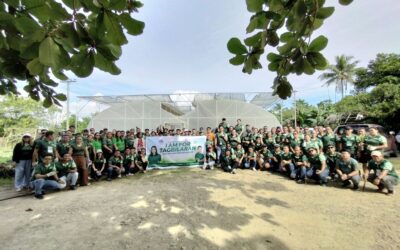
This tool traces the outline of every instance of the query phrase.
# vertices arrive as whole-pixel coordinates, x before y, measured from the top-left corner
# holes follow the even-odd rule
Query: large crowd
[[[146,155],[146,137],[153,136],[206,136],[206,152],[198,151],[195,158],[203,169],[212,169],[219,166],[226,173],[236,174],[236,168],[248,169],[255,171],[268,171],[284,175],[300,184],[311,181],[324,186],[330,181],[340,181],[343,187],[350,187],[357,191],[362,180],[371,182],[378,187],[377,191],[392,195],[399,178],[392,163],[382,154],[387,146],[387,139],[372,126],[368,131],[361,129],[355,135],[349,125],[342,134],[335,134],[330,126],[317,126],[313,128],[303,127],[266,127],[258,128],[242,124],[239,118],[236,125],[230,127],[224,117],[217,128],[181,129],[168,129],[161,126],[153,130],[147,129],[143,131],[139,128],[122,131],[104,129],[97,131],[93,128],[77,133],[74,126],[70,126],[69,130],[56,134],[52,131],[42,130],[39,137],[35,139],[29,134],[24,134],[21,141],[14,146],[13,159],[16,163],[15,174],[15,187],[17,191],[32,189],[36,198],[42,199],[46,190],[54,189],[58,190],[68,188],[74,190],[79,186],[89,186],[91,181],[98,181],[104,178],[109,181],[119,178],[145,172],[149,163],[159,158],[158,152],[152,150],[150,154]]]

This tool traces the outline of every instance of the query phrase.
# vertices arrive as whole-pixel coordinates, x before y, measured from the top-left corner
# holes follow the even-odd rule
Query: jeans
[[[25,187],[29,187],[30,180],[31,176],[31,171],[32,161],[30,160],[20,160],[17,164],[15,168],[15,188],[17,189]]]
[[[361,180],[360,174],[359,176],[358,174],[356,175],[351,177],[343,181],[342,179],[342,182],[346,182],[350,181],[352,182],[354,186],[358,186]]]
[[[389,192],[394,190],[394,186],[398,184],[398,182],[397,178],[394,177],[389,175],[386,175],[386,176],[382,178],[379,185],[378,186],[383,188],[387,188]],[[373,173],[368,176],[368,181],[372,183],[380,174],[380,172],[376,172],[378,173]]]
[[[309,179],[313,179],[317,181],[321,184],[326,184],[327,182],[327,178],[329,175],[329,170],[326,168],[321,172],[318,174],[316,173],[317,169],[314,168],[316,167],[312,167],[306,168],[307,167],[303,167],[301,168],[300,179],[305,179],[305,178]]]
[[[221,156],[222,157],[225,153],[226,149],[225,147],[217,146],[216,149],[216,162],[219,163],[220,163]]]
[[[75,186],[77,182],[79,174],[77,173],[79,172],[72,172],[74,173],[69,173],[65,176],[60,177],[64,182],[64,184],[62,184],[58,183],[59,187],[59,189],[64,189],[67,185],[67,184],[71,186]]]
[[[292,163],[290,163],[289,166],[289,174],[290,172],[289,176],[291,179],[295,179],[299,176],[301,168],[300,170],[300,168],[296,168],[294,164]]]
[[[59,183],[53,180],[37,179],[31,182],[35,191],[35,195],[39,195],[43,194],[43,190],[58,190],[59,188]]]

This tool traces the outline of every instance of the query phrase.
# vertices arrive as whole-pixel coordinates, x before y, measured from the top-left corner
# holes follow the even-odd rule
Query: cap
[[[276,148],[281,146],[279,145],[281,144],[275,144],[274,147],[276,147]]]
[[[345,126],[345,130],[351,130],[353,128],[350,126]]]
[[[22,136],[25,137],[32,137],[30,133],[26,133]]]
[[[372,151],[371,154],[371,156],[382,156],[382,152],[378,151]]]
[[[97,149],[96,152],[97,153],[103,153],[101,149]]]
[[[318,150],[313,146],[312,146],[308,148],[307,151],[314,150]]]

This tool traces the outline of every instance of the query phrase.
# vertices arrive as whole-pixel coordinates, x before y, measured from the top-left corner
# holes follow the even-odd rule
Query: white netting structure
[[[243,124],[250,124],[257,127],[268,126],[279,126],[280,124],[274,115],[266,110],[279,100],[278,98],[267,92],[261,93],[186,93],[155,95],[135,95],[113,96],[83,96],[78,98],[107,105],[109,107],[93,117],[89,125],[97,130],[105,128],[112,129],[125,130],[138,127],[142,129],[148,128],[153,129],[159,126],[171,128],[187,128],[189,129],[203,127],[216,127],[222,118],[226,118],[229,124],[234,125],[239,117]]]

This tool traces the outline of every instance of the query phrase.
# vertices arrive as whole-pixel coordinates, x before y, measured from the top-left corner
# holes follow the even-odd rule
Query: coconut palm
[[[347,91],[348,85],[354,83],[354,79],[355,73],[357,69],[356,67],[359,61],[354,61],[352,56],[339,55],[335,57],[336,64],[328,67],[327,71],[319,76],[319,79],[324,80],[328,80],[322,85],[328,87],[332,85],[332,84],[336,84],[336,92],[341,93],[342,99]]]

